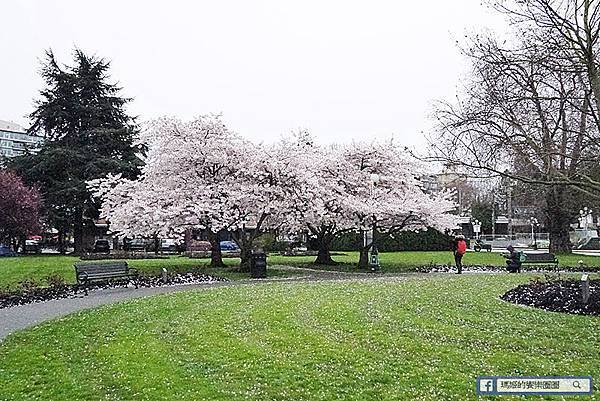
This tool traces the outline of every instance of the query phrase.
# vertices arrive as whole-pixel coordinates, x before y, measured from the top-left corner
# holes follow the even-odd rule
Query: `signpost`
[[[476,219],[472,222],[472,224],[473,230],[475,234],[476,239],[478,239],[481,231],[481,222]]]

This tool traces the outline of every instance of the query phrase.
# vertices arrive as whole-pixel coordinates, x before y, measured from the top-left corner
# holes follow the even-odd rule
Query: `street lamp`
[[[481,231],[481,225],[482,223],[476,219],[472,222],[472,224],[473,230],[477,239],[479,239],[479,235]]]
[[[537,218],[536,218],[532,216],[530,219],[531,229],[531,235],[534,249],[537,249],[537,239],[535,233],[535,228],[540,226],[539,225]]]
[[[377,271],[380,267],[380,263],[377,246],[376,245],[376,217],[374,213],[373,217],[372,230],[372,237],[371,254],[369,260],[369,264],[371,271]],[[370,176],[370,198],[373,203],[374,191],[374,187],[380,182],[381,178],[378,174],[372,173]]]
[[[584,207],[583,209],[579,211],[580,215],[580,224],[585,230],[585,238],[587,241],[588,237],[588,231],[590,216],[592,219],[592,223],[593,221],[592,213],[593,213],[592,209],[588,209],[588,207]]]

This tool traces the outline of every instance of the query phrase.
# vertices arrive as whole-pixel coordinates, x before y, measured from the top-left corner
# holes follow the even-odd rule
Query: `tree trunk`
[[[253,236],[248,234],[245,229],[241,229],[234,233],[233,232],[233,237],[240,249],[240,271],[245,272],[249,272],[252,253],[253,240]]]
[[[570,227],[571,216],[566,205],[565,198],[566,186],[553,186],[548,188],[546,196],[546,205],[547,223],[550,239],[550,252],[557,253],[571,253],[571,245],[569,233]]]
[[[23,251],[23,253],[25,253],[25,249],[26,245],[27,236],[22,235],[19,239],[19,243],[17,244],[17,248],[21,248]]]
[[[73,230],[74,244],[74,254],[78,255],[82,255],[84,253],[83,236],[83,229],[81,224],[76,223]]]
[[[58,234],[58,244],[57,242],[58,252],[62,255],[64,255],[66,252],[64,238],[65,240],[65,234],[62,232],[64,231],[59,231]]]
[[[157,234],[156,233],[153,237],[154,250],[154,254],[157,255],[159,254],[160,248],[160,241]]]
[[[249,272],[250,270],[251,259],[252,255],[252,251],[251,247],[248,243],[244,241],[244,245],[240,244],[240,271],[245,272]]]
[[[321,265],[337,265],[338,263],[334,261],[331,257],[331,253],[330,251],[332,238],[326,235],[322,235],[318,237],[318,254],[314,264]]]
[[[222,259],[222,254],[220,246],[219,236],[218,233],[214,233],[212,230],[208,230],[208,237],[211,244],[211,259],[210,266],[212,267],[219,268],[226,267]]]
[[[367,269],[369,260],[368,259],[368,255],[370,247],[370,243],[368,246],[364,247],[364,246],[360,248],[359,261],[358,267],[362,269]]]
[[[376,242],[377,229],[376,222],[375,219],[372,226],[372,242],[360,248],[359,262],[358,267],[362,269],[366,269],[369,268],[369,251]]]

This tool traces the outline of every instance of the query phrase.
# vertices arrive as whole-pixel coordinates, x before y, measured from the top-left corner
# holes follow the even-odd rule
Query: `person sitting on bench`
[[[514,247],[510,245],[506,248],[510,253],[510,254],[506,256],[507,270],[511,273],[516,273],[521,271],[521,261],[520,252],[516,251]]]

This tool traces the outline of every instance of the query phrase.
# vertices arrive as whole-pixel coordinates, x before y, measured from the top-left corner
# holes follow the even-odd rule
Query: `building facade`
[[[9,157],[18,156],[24,154],[26,149],[29,149],[35,151],[40,145],[43,138],[39,136],[28,135],[25,129],[16,123],[0,120],[0,156]]]

